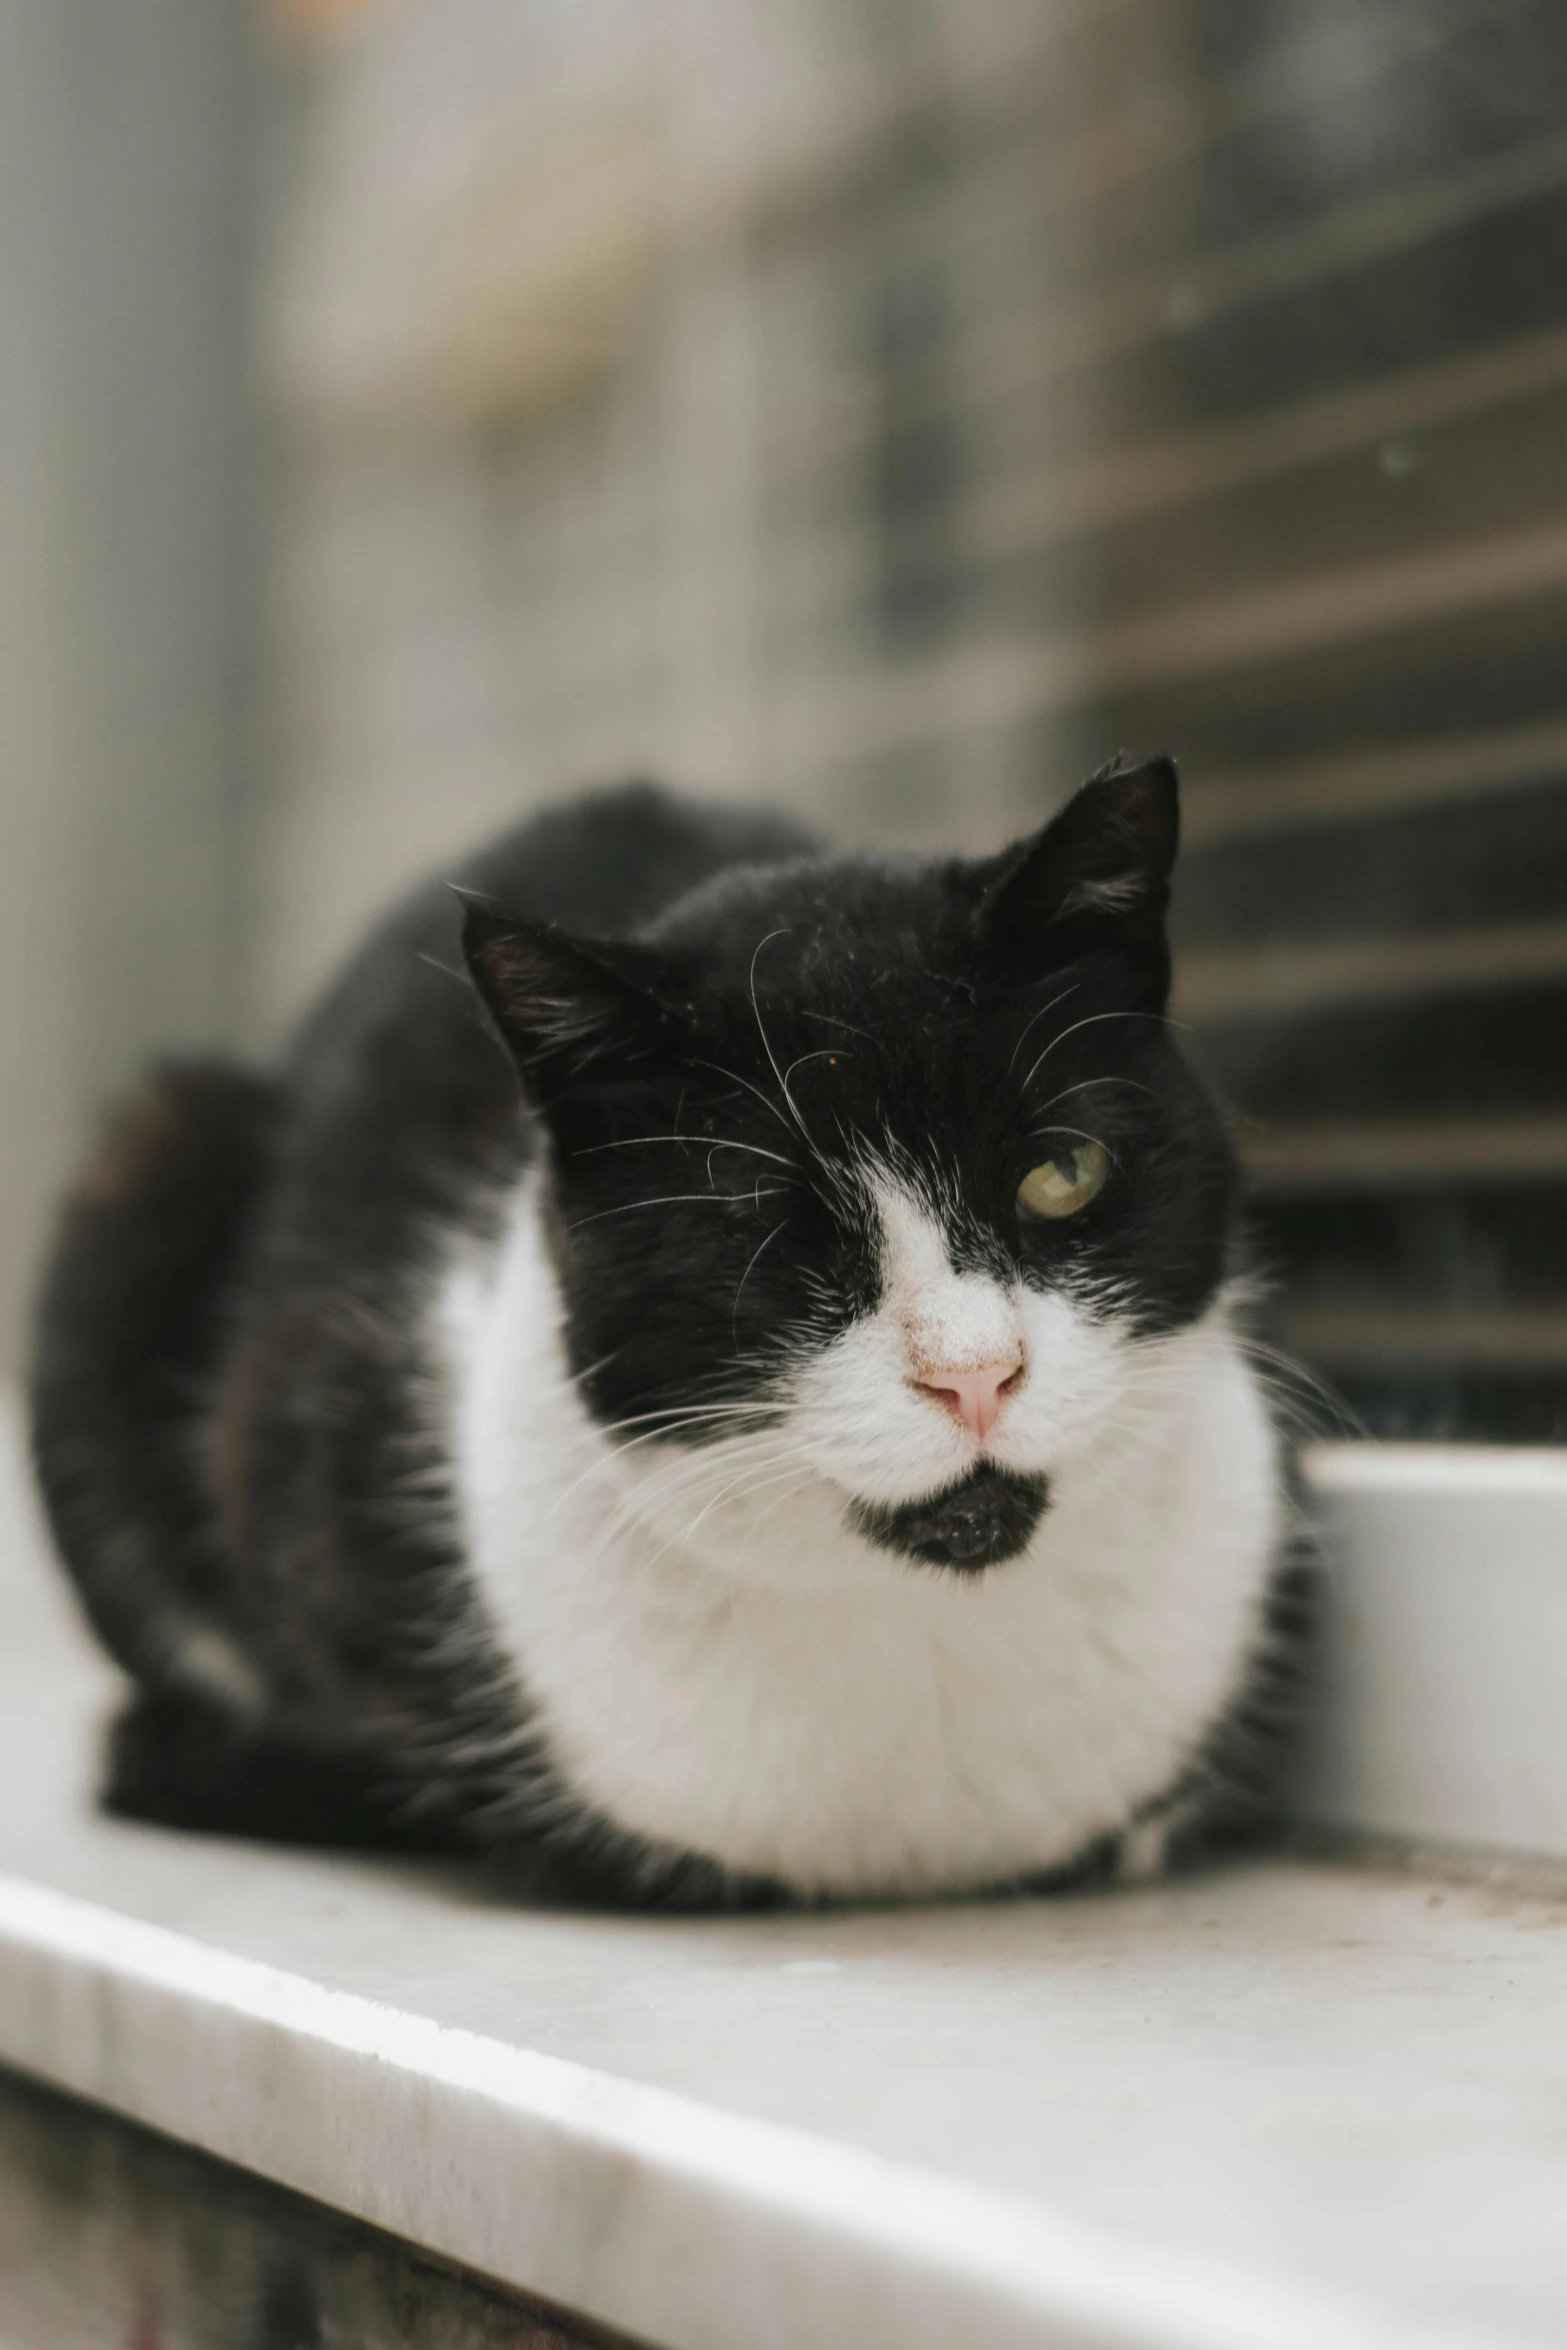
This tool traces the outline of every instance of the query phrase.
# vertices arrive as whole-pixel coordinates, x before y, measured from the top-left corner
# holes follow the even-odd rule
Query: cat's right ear
[[[995,983],[1026,985],[1082,955],[1111,953],[1151,1008],[1162,1009],[1170,986],[1165,917],[1178,837],[1177,774],[1172,758],[1161,756],[1136,763],[1120,757],[1099,770],[1042,830],[978,870],[982,888],[974,920],[984,967]]]
[[[628,945],[581,941],[551,925],[505,915],[481,899],[466,901],[462,945],[473,984],[532,1091],[543,1097],[584,1075],[596,1062],[653,1053],[672,1022],[655,986],[663,968],[653,950]]]

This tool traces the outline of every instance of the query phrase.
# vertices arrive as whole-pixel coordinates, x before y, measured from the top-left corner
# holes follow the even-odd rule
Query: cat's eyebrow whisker
[[[1116,1153],[1098,1137],[1083,1130],[1053,1122],[1046,1126],[1028,1129],[1028,1139],[1043,1139],[1052,1135],[1072,1136],[1090,1143],[1104,1151],[1113,1164],[1119,1168],[1121,1163]]]
[[[756,992],[756,966],[761,953],[774,938],[788,935],[787,928],[778,928],[764,936],[758,943],[752,955],[748,981],[751,1005],[766,1056],[776,1078],[790,1115],[813,1156],[825,1167],[828,1163],[807,1128],[789,1089],[788,1075],[780,1069],[763,1021]],[[791,1070],[814,1057],[830,1057],[825,1051],[818,1055],[804,1055],[791,1066]]]
[[[798,1067],[805,1065],[812,1061],[824,1058],[835,1061],[854,1057],[825,1048],[799,1056],[792,1062],[780,1081],[784,1088],[786,1098],[792,1100],[788,1093],[788,1081]]]
[[[1136,1080],[1120,1076],[1108,1075],[1083,1080],[1061,1091],[1043,1106],[1039,1115],[1044,1116],[1057,1103],[1083,1090],[1090,1090],[1113,1085],[1142,1092],[1157,1099],[1156,1089]]]
[[[1165,1026],[1173,1025],[1166,1015],[1132,1010],[1122,1010],[1091,1015],[1071,1025],[1047,1045],[1031,1067],[1022,1084],[1022,1090],[1026,1092],[1038,1070],[1049,1057],[1055,1051],[1071,1037],[1092,1025],[1115,1020],[1146,1019]]]
[[[801,1017],[830,1025],[860,1037],[874,1046],[878,1040],[868,1031],[843,1019],[803,1006],[800,1012]]]
[[[695,1064],[723,1077],[752,1094],[785,1129],[792,1134],[794,1130],[789,1119],[761,1089],[743,1076],[719,1064],[700,1061]]]
[[[788,1094],[787,1085],[772,1049],[760,1011],[756,990],[756,964],[764,948],[777,937],[788,935],[787,928],[778,928],[762,937],[752,955],[748,978],[748,990],[753,1012],[766,1056],[783,1093],[785,1101],[798,1124],[798,1115]]]
[[[1026,1039],[1038,1022],[1059,1004],[1067,1000],[1072,993],[1078,992],[1081,983],[1074,983],[1036,1010],[1025,1025],[1015,1042],[1008,1064],[1007,1075],[1011,1076],[1016,1060]]]

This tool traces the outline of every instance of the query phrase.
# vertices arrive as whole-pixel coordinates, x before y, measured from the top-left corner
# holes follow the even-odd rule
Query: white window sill
[[[509,1908],[458,1871],[300,1856],[142,1831],[93,1817],[85,1802],[88,1724],[107,1684],[43,1576],[13,1468],[0,1517],[0,2058],[513,2285],[678,2350],[1014,2350],[1041,2344],[1181,2350],[1567,2342],[1566,1906],[1552,1895],[1302,1859],[1275,1860],[1148,1891],[1060,1901],[725,1921],[607,1919]],[[1464,1687],[1464,1657],[1482,1654],[1487,1709],[1512,1650],[1473,1644],[1506,1592],[1541,1598],[1550,1558],[1499,1533],[1479,1462],[1434,1499],[1411,1465],[1357,1468],[1338,1450],[1314,1466],[1339,1518],[1333,1731],[1359,1759],[1311,1782],[1317,1813],[1434,1834],[1419,1758],[1490,1750],[1427,1728],[1418,1708]],[[1384,1578],[1353,1546],[1403,1474],[1432,1529]],[[1509,1777],[1451,1814],[1464,1830],[1539,1842],[1561,1812],[1522,1808]],[[1396,1614],[1398,1594],[1469,1642],[1455,1657]],[[1392,1687],[1407,1710],[1397,1737],[1353,1715]],[[1567,1473],[1541,1460],[1533,1499],[1567,1510]],[[1517,1651],[1542,1676],[1553,1665],[1540,1628]],[[1493,1534],[1475,1551],[1470,1504]]]
[[[1299,1804],[1305,1815],[1354,1831],[1567,1859],[1567,1450],[1465,1446],[1344,1444],[1313,1448],[1304,1462],[1325,1551],[1325,1624],[1309,1750],[1303,1759]]]

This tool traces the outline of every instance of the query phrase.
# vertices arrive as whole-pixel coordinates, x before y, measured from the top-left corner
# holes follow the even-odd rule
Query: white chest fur
[[[1278,1525],[1273,1435],[1222,1308],[1169,1339],[1123,1339],[1061,1298],[1003,1291],[944,1271],[910,1213],[889,1209],[887,1303],[805,1371],[778,1428],[694,1446],[606,1436],[587,1412],[564,1364],[555,1280],[525,1186],[497,1262],[453,1271],[441,1302],[462,1527],[491,1618],[569,1785],[626,1829],[821,1893],[874,1894],[972,1888],[1064,1861],[1170,1786],[1235,1687],[1254,1640]],[[922,1323],[1014,1315],[1029,1347],[1030,1377],[988,1449],[1008,1466],[1047,1470],[1053,1501],[1023,1556],[973,1577],[912,1565],[872,1546],[846,1524],[847,1498],[908,1499],[962,1473],[965,1438],[895,1371],[891,1324],[917,1284]]]

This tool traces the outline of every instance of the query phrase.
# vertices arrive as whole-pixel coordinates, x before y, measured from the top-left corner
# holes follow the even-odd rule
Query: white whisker
[[[754,1193],[722,1193],[714,1192],[680,1195],[660,1195],[618,1205],[575,1220],[566,1229],[573,1232],[610,1217],[671,1204],[736,1204],[749,1201],[759,1204],[761,1196],[772,1196],[774,1192],[770,1191],[765,1195],[758,1191]]]
[[[1009,1059],[1007,1073],[1010,1077],[1023,1044],[1037,1023],[1059,1004],[1067,1000],[1072,993],[1078,992],[1080,983],[1074,983],[1070,987],[1059,993],[1035,1011],[1023,1028],[1015,1042]]]
[[[1117,1020],[1147,1019],[1161,1025],[1173,1026],[1166,1015],[1128,1010],[1107,1012],[1088,1016],[1070,1026],[1048,1044],[1034,1062],[1023,1082],[1022,1090],[1026,1093],[1040,1067],[1057,1049],[1074,1035],[1095,1024]]]
[[[711,1154],[719,1150],[734,1150],[769,1159],[788,1169],[793,1163],[782,1154],[737,1140],[722,1138],[715,1141],[705,1135],[670,1133],[629,1137],[586,1147],[573,1153],[572,1157],[586,1157],[606,1151],[625,1149],[660,1143],[674,1143],[695,1149],[705,1149]]]
[[[751,1256],[737,1286],[733,1303],[731,1320],[733,1333],[738,1344],[737,1320],[739,1303],[745,1284],[756,1264],[769,1245],[787,1226],[791,1219],[787,1216],[775,1225]]]

